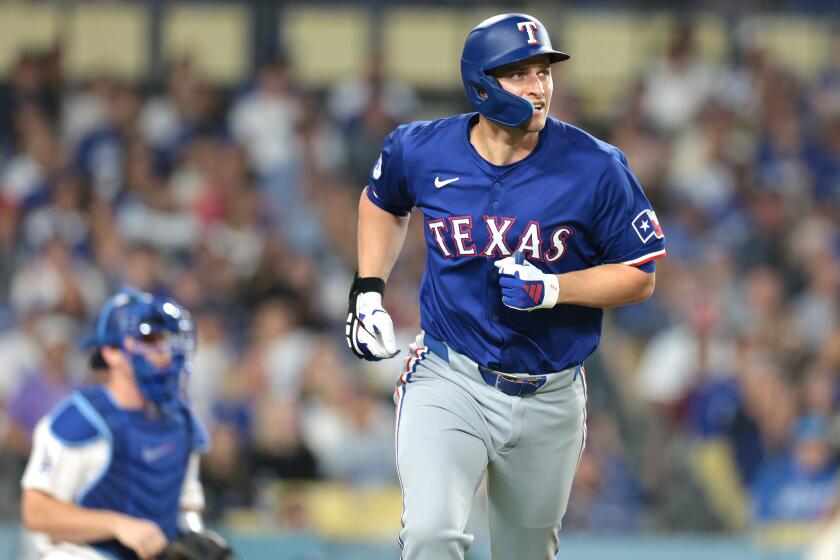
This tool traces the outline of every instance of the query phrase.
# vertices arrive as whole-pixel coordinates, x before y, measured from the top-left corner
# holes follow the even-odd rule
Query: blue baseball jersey
[[[617,262],[653,272],[655,260],[666,255],[664,236],[656,216],[620,150],[564,122],[549,117],[535,149],[523,161],[499,167],[484,160],[469,142],[470,127],[479,117],[474,113],[428,122],[416,122],[398,127],[386,138],[382,153],[372,170],[367,196],[376,206],[396,215],[407,215],[414,206],[424,214],[427,263],[420,291],[421,329],[484,366],[504,372],[545,373],[558,371],[581,363],[598,347],[603,311],[597,308],[567,305],[527,312],[507,308],[501,301],[498,272],[492,262],[518,251],[544,272],[558,274]]]

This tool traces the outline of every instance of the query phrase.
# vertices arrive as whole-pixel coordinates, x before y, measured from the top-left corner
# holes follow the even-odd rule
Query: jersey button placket
[[[500,181],[494,181],[493,186],[494,190],[493,193],[493,197],[491,203],[491,208],[494,210],[498,210],[500,207],[499,197],[502,185]]]
[[[491,201],[491,207],[494,211],[499,209],[501,205],[498,199],[502,187],[502,183],[498,181],[493,181],[493,193]],[[496,323],[500,322],[500,315],[494,312],[491,316],[491,320]],[[488,260],[488,265],[492,270],[492,260]]]

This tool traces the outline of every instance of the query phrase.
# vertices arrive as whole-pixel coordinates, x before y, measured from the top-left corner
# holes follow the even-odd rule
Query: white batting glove
[[[524,258],[518,250],[514,255],[495,261],[494,264],[499,270],[503,304],[513,309],[529,311],[552,308],[557,304],[559,293],[559,283],[556,275],[544,273]]]
[[[350,298],[350,306],[346,323],[345,333],[348,346],[357,357],[370,361],[376,361],[393,357],[398,353],[392,321],[388,313],[382,306],[382,294],[378,291],[357,291],[365,288],[366,279],[361,279],[362,286],[357,279],[351,289]],[[384,289],[384,281],[381,288]]]

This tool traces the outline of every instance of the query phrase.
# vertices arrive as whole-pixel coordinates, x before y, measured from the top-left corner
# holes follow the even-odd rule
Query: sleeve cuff
[[[630,266],[639,267],[647,263],[657,260],[666,256],[666,249],[661,250],[645,254],[641,256],[628,260],[623,261],[619,264],[629,265]]]

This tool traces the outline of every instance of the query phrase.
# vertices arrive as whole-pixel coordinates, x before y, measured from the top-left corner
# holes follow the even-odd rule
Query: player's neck
[[[112,372],[106,385],[114,400],[120,408],[128,410],[138,410],[143,409],[146,405],[146,401],[136,384],[134,382],[115,372]]]
[[[480,116],[477,124],[470,130],[470,142],[480,156],[491,164],[499,166],[513,164],[527,157],[536,147],[539,141],[539,132],[530,132],[517,128],[505,127]]]

